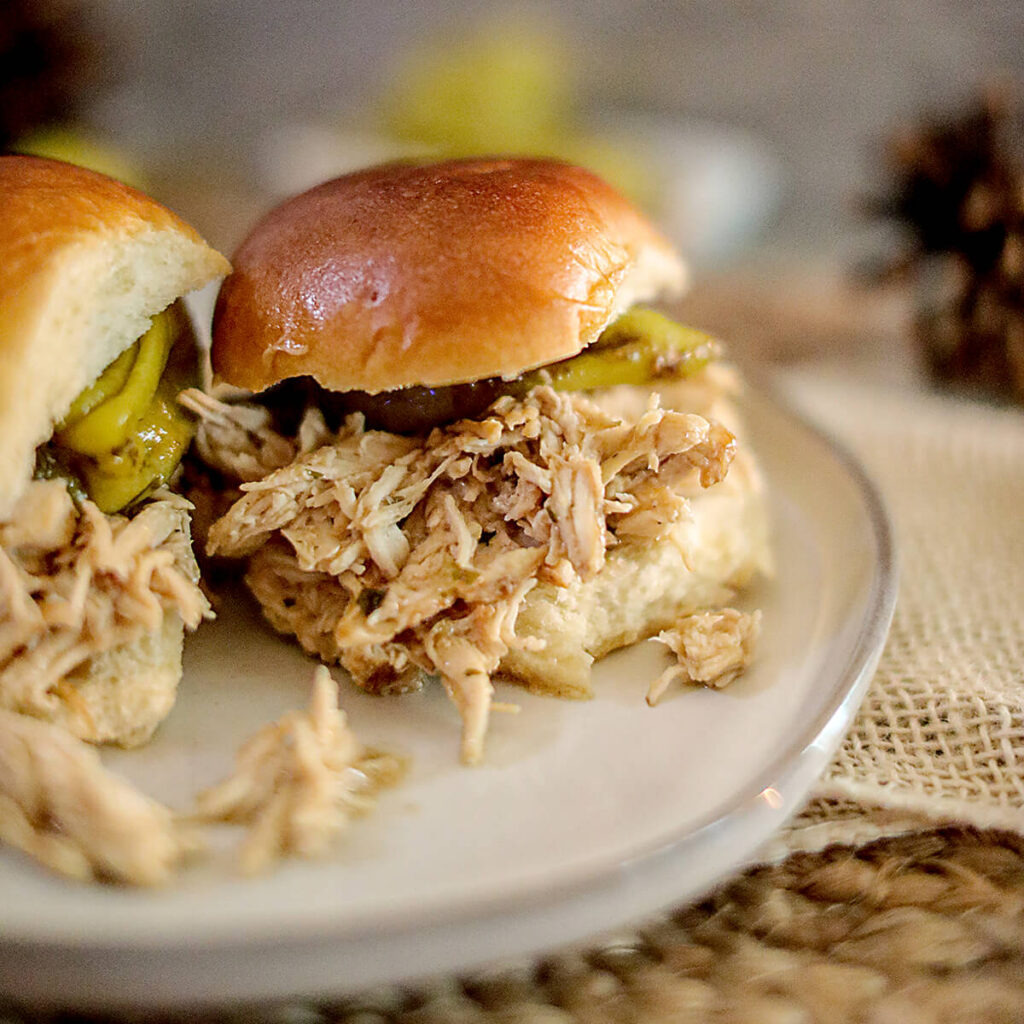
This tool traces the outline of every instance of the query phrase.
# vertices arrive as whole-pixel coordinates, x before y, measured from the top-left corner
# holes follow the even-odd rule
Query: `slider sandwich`
[[[190,543],[188,504],[167,489],[195,430],[192,419],[175,401],[178,391],[198,381],[196,343],[181,297],[229,271],[229,264],[188,226],[157,202],[112,179],[68,164],[26,156],[0,156],[0,513],[0,708],[59,724],[85,741],[133,746],[145,741],[170,710],[180,677],[184,628],[194,628],[207,612]]]
[[[438,677],[462,715],[462,760],[479,761],[497,677],[547,694],[590,697],[590,665],[608,652],[670,629],[697,610],[722,608],[767,561],[765,512],[756,464],[744,445],[732,402],[736,377],[719,363],[715,341],[640,305],[681,292],[686,270],[671,246],[624,198],[586,170],[548,160],[496,159],[377,167],[327,182],[272,209],[239,247],[216,304],[211,355],[216,379],[252,396],[225,402],[191,391],[186,403],[202,417],[196,447],[220,487],[238,498],[209,530],[208,553],[246,561],[245,579],[270,623],[326,663],[340,663],[368,692],[402,693]],[[736,638],[704,636],[711,654]]]

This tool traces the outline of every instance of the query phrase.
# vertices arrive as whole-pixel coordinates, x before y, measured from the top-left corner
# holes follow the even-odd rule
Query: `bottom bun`
[[[52,720],[79,738],[92,743],[107,743],[133,748],[145,743],[172,709],[181,677],[184,626],[177,612],[166,612],[159,629],[93,657],[64,679],[73,689],[73,696],[60,703]]]
[[[529,593],[516,621],[517,636],[543,640],[542,649],[513,648],[501,662],[500,677],[523,685],[533,692],[578,699],[591,697],[591,665],[604,655],[670,628],[680,617],[696,610],[725,606],[756,573],[769,571],[768,525],[760,477],[752,461],[741,450],[724,481],[691,498],[691,516],[668,537],[647,545],[634,544],[610,551],[603,569],[588,581],[578,579],[564,588],[542,582]]]
[[[0,659],[0,707],[60,724],[72,734],[90,742],[135,746],[146,741],[171,708],[182,672],[183,631],[196,628],[210,607],[198,584],[199,575],[189,536],[189,505],[178,496],[161,492],[131,515],[106,515],[87,498],[75,502],[62,479],[31,481],[9,519],[0,522],[0,565],[8,570],[0,576],[0,601],[8,610]]]

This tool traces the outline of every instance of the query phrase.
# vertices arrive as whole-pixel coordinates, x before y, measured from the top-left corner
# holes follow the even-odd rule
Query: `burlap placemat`
[[[561,953],[475,977],[445,978],[413,990],[386,988],[332,1006],[308,1005],[210,1016],[209,1021],[265,1020],[359,1024],[646,1022],[716,1021],[748,1024],[977,1022],[1024,1022],[1024,413],[790,372],[779,383],[792,399],[857,454],[880,485],[894,520],[901,557],[900,597],[889,642],[859,717],[804,811],[763,849],[763,864],[743,872],[698,903],[669,913],[600,946]],[[38,1020],[10,1009],[10,1021]]]
[[[826,842],[858,842],[921,824],[952,821],[1024,832],[1024,411],[996,409],[950,398],[853,384],[806,372],[782,377],[781,385],[794,402],[856,453],[880,487],[893,518],[901,566],[899,598],[887,647],[858,717],[806,810],[775,843],[775,851],[821,848]]]

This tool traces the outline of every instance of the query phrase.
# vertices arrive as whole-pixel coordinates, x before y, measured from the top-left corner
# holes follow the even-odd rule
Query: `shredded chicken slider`
[[[685,265],[664,237],[620,194],[582,168],[546,160],[494,159],[377,167],[331,181],[281,204],[258,223],[233,257],[234,270],[221,287],[214,318],[212,363],[220,381],[259,394],[232,405],[193,392],[188,404],[203,417],[196,448],[226,486],[240,486],[241,496],[209,531],[210,553],[247,560],[247,581],[269,621],[324,661],[341,663],[364,689],[382,693],[404,692],[438,676],[462,714],[462,759],[480,759],[496,675],[562,696],[588,697],[590,665],[596,657],[664,629],[682,612],[719,603],[756,571],[764,551],[763,518],[751,464],[728,489],[723,480],[738,451],[732,431],[694,410],[664,408],[652,388],[684,388],[705,413],[729,390],[713,369],[714,341],[637,304],[681,293]]]
[[[178,391],[194,381],[197,362],[194,336],[179,297],[227,273],[230,265],[189,226],[154,200],[109,178],[65,163],[25,156],[0,156],[0,487],[0,708],[57,723],[84,740],[134,745],[145,741],[171,708],[179,678],[184,627],[195,627],[206,612],[190,543],[187,503],[164,489],[190,441],[195,425],[174,400]]]

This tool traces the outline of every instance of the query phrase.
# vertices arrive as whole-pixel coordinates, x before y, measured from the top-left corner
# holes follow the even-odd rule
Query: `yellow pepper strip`
[[[49,445],[44,448],[37,468],[42,474],[55,473],[80,482],[85,492],[106,514],[120,510],[168,481],[188,447],[195,429],[191,419],[175,400],[182,389],[198,382],[197,348],[188,318],[179,300],[155,317],[147,333],[108,367],[97,382],[80,395]]]
[[[58,431],[63,431],[80,421],[100,404],[121,391],[127,381],[138,352],[139,343],[136,342],[109,365],[95,382],[79,394],[68,413],[58,427]]]
[[[588,390],[620,385],[649,385],[659,380],[686,378],[704,367],[718,354],[718,344],[714,338],[698,330],[681,325],[652,310],[636,309],[625,313],[609,325],[593,345],[576,356],[525,374],[516,380],[508,390],[520,396],[535,386],[546,383],[557,390]]]
[[[719,355],[719,342],[703,332],[679,324],[653,310],[631,309],[612,322],[591,346],[575,356],[526,373],[508,382],[498,378],[433,388],[415,386],[371,395],[356,391],[341,395],[344,411],[362,411],[371,426],[400,433],[418,433],[465,416],[477,416],[501,394],[523,397],[535,386],[546,384],[558,390],[589,390],[621,385],[648,386],[664,380],[683,379],[698,372]],[[297,403],[309,398],[293,390],[289,392]]]
[[[132,437],[119,449],[91,460],[82,460],[79,470],[89,496],[104,513],[112,513],[120,510],[136,499],[166,483],[190,444],[194,430],[193,423],[176,401],[177,386],[171,382],[162,382],[158,393],[136,426]]]
[[[136,424],[155,394],[174,339],[174,321],[166,311],[154,318],[151,326],[138,343],[137,353],[122,386],[76,421],[66,422],[54,437],[58,444],[77,453],[97,457],[110,452],[125,443],[133,433]],[[83,394],[75,404],[82,401]]]

